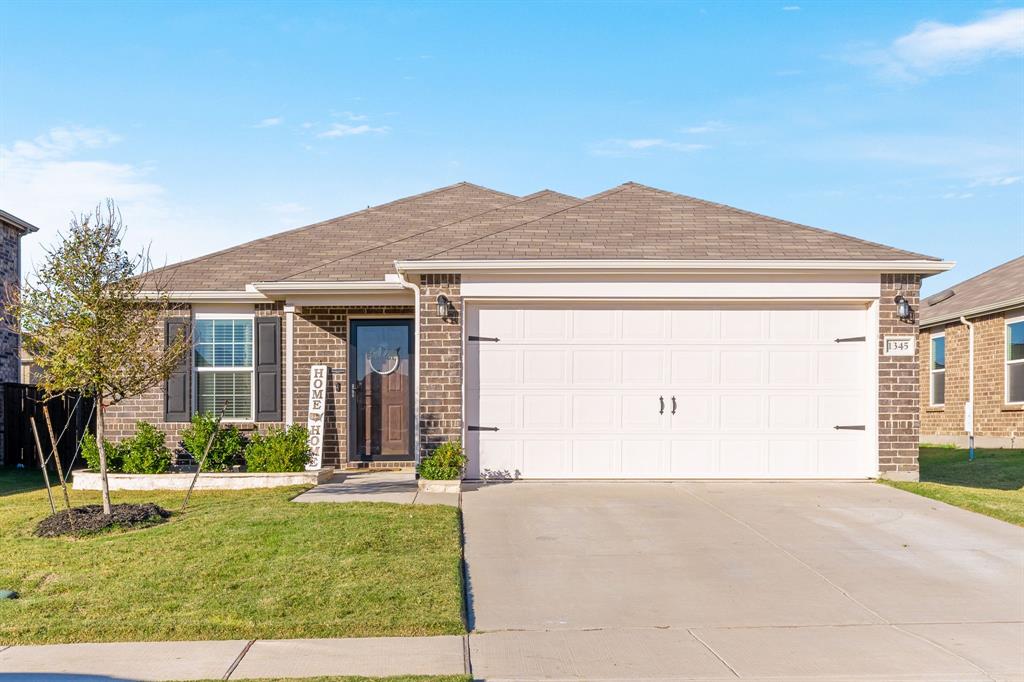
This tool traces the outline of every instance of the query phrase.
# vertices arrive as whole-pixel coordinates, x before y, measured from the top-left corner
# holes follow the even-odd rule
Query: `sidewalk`
[[[4,682],[38,682],[42,680],[88,682],[135,680],[246,679],[262,677],[305,677],[335,675],[385,676],[396,675],[450,675],[466,673],[465,638],[460,635],[439,637],[258,640],[68,644],[0,647],[0,679]]]

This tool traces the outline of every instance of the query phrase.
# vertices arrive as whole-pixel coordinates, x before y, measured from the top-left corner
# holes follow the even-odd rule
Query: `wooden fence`
[[[84,467],[85,463],[80,454],[76,457],[79,441],[86,432],[92,432],[92,400],[71,394],[49,399],[44,403],[42,393],[33,385],[13,383],[1,384],[3,410],[3,447],[0,451],[0,465],[7,467],[16,467],[20,464],[26,468],[38,470],[39,464],[30,421],[35,420],[42,447],[47,456],[51,450],[50,440],[42,408],[46,403],[58,443],[58,451],[65,471]],[[55,465],[51,461],[50,469],[55,471]]]

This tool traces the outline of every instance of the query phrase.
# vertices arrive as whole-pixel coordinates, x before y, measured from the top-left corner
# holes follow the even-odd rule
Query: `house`
[[[4,299],[4,292],[8,287],[19,286],[21,274],[21,260],[20,241],[23,236],[38,230],[38,228],[0,209],[0,300]],[[19,337],[12,325],[8,315],[3,310],[0,314],[0,384],[19,382],[21,363],[20,358]],[[5,411],[3,391],[0,389],[0,462],[2,462],[5,451]]]
[[[936,294],[925,300],[920,307],[920,334],[921,440],[926,442],[966,446],[971,425],[978,447],[1020,447],[1024,439],[1024,255]],[[968,402],[974,406],[972,411],[964,407]]]
[[[182,309],[165,321],[168,336],[191,328],[195,351],[164,386],[108,410],[108,428],[116,437],[130,434],[136,419],[147,419],[175,437],[194,412],[226,408],[225,418],[251,430],[296,422],[310,425],[326,467],[407,466],[441,442],[462,438],[469,455],[468,477],[581,478],[741,477],[746,478],[917,477],[918,430],[917,323],[904,307],[917,308],[921,278],[953,267],[950,262],[629,182],[584,199],[546,190],[519,197],[464,182],[262,239],[161,269]]]

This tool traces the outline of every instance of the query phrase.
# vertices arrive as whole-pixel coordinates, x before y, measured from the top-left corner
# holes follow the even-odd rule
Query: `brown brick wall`
[[[879,391],[878,426],[879,470],[884,475],[902,478],[916,478],[918,470],[919,392],[919,357],[888,357],[883,354],[885,335],[918,335],[916,316],[919,306],[920,276],[913,274],[882,274],[881,279],[881,291],[879,307],[878,372]],[[901,293],[906,298],[915,314],[915,319],[909,323],[901,321],[896,316],[895,296]],[[918,344],[917,355],[922,351]]]
[[[964,405],[969,395],[969,329],[959,321],[944,325],[921,330],[919,337],[920,363],[921,440],[927,442],[930,436],[953,437],[967,436],[964,427]],[[974,425],[976,438],[1012,439],[1014,443],[1024,438],[1024,407],[1005,405],[1005,321],[1007,317],[1016,317],[1024,313],[1024,309],[1003,313],[998,313],[969,320],[975,325],[975,388]],[[930,340],[932,333],[944,330],[946,339],[945,403],[943,407],[930,407]]]
[[[294,315],[294,423],[305,424],[308,412],[307,405],[310,366],[325,363],[330,369],[330,383],[324,427],[324,465],[336,467],[346,465],[348,458],[347,402],[348,360],[348,329],[350,317],[364,315],[382,315],[411,318],[415,312],[412,306],[344,306],[317,307],[307,306]],[[163,384],[141,395],[107,409],[107,431],[111,440],[118,440],[133,435],[137,421],[146,420],[168,434],[168,446],[177,447],[181,431],[189,425],[182,423],[167,423],[163,421]],[[281,352],[282,415],[285,415],[286,395],[285,361],[286,357],[286,321],[282,303],[256,305],[256,316],[275,315],[282,317]],[[237,424],[244,431],[265,431],[272,426],[282,426],[282,421]],[[181,457],[177,463],[188,463],[188,457]],[[173,316],[180,316],[188,312],[175,312]]]
[[[17,285],[20,281],[20,233],[11,226],[0,224],[0,302],[3,298],[7,284]],[[13,322],[5,312],[0,310],[0,382],[19,382],[20,364],[18,353],[18,339],[13,327]],[[3,392],[0,390],[0,462],[3,462],[5,442]]]
[[[420,436],[421,457],[426,455],[440,443],[461,438],[462,430],[462,321],[461,276],[457,274],[426,274],[420,278],[421,301],[420,320]],[[436,297],[442,293],[450,299],[456,310],[455,318],[447,321],[437,316]]]

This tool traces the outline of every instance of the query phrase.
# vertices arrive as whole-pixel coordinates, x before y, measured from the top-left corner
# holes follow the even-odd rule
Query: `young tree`
[[[76,390],[95,400],[95,421],[101,473],[103,511],[109,515],[111,510],[104,439],[104,408],[120,401],[138,395],[167,379],[189,349],[189,340],[183,334],[165,343],[161,321],[172,306],[162,282],[154,275],[146,250],[131,256],[122,245],[126,229],[115,202],[108,200],[105,206],[71,221],[67,234],[59,236],[57,245],[47,250],[44,262],[21,288],[11,287],[5,292],[5,307],[20,329],[24,347],[39,368],[39,385],[48,397]]]

